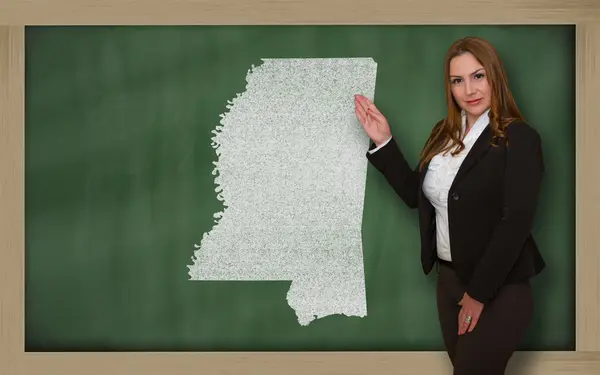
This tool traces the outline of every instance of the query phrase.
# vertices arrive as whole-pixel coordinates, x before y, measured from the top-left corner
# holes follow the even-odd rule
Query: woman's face
[[[450,62],[449,70],[451,91],[456,101],[460,107],[466,111],[470,125],[491,106],[491,88],[488,82],[486,73],[483,67],[473,55],[468,52],[453,58]]]

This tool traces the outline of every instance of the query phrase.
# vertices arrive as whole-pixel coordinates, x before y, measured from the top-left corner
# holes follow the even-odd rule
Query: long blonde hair
[[[420,169],[437,154],[456,148],[451,154],[455,155],[464,149],[464,145],[461,140],[463,135],[461,111],[451,92],[449,68],[450,62],[453,58],[465,53],[470,53],[483,65],[492,92],[489,118],[493,144],[500,138],[505,138],[506,127],[512,122],[523,118],[509,89],[505,72],[496,50],[488,41],[478,37],[465,37],[454,42],[447,51],[444,63],[445,93],[447,105],[447,117],[435,124],[420,154]]]

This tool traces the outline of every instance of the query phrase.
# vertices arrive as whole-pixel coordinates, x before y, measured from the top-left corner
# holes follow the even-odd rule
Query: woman
[[[360,95],[355,96],[355,109],[357,117],[372,142],[366,157],[384,176],[398,196],[411,208],[418,208],[420,229],[422,268],[427,275],[437,263],[438,277],[436,293],[439,319],[444,342],[456,375],[503,375],[508,362],[523,336],[531,320],[533,305],[529,279],[541,272],[545,265],[531,234],[531,230],[544,168],[540,135],[522,119],[508,86],[503,68],[494,48],[482,38],[468,37],[457,41],[450,47],[445,59],[445,78],[447,117],[435,124],[422,150],[417,168],[411,169],[392,135],[387,120],[371,101]]]

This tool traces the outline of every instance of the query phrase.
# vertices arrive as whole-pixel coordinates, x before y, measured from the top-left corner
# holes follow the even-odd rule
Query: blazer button
[[[459,195],[457,193],[453,193],[452,196],[453,200],[457,201],[458,199],[459,201]]]

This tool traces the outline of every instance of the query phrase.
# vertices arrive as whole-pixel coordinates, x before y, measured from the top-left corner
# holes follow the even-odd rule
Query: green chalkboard
[[[213,214],[223,209],[216,196],[213,171],[216,156],[210,140],[228,101],[244,90],[249,67],[261,64],[261,58],[312,57],[373,57],[377,62],[376,103],[388,119],[403,150],[413,166],[433,123],[445,115],[442,62],[447,48],[457,38],[472,34],[489,39],[502,56],[512,90],[525,117],[542,135],[547,168],[534,233],[548,265],[544,273],[535,279],[535,319],[522,345],[523,350],[574,350],[574,135],[575,131],[574,68],[574,26],[356,26],[66,27],[26,27],[25,223],[26,227],[26,351],[83,350],[444,350],[435,307],[435,272],[425,277],[420,266],[417,213],[404,206],[374,167],[368,166],[362,232],[368,309],[367,317],[329,316],[302,327],[285,299],[290,282],[193,282],[188,280],[193,247],[214,224]]]

